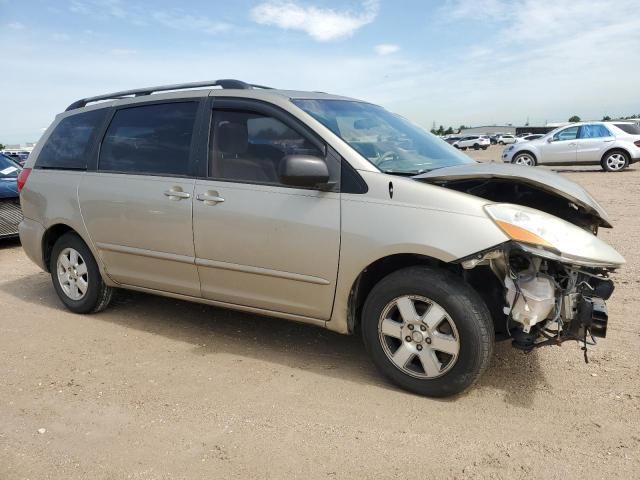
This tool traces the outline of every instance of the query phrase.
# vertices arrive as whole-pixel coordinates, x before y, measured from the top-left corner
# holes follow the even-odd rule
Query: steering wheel
[[[377,167],[381,167],[386,163],[392,162],[396,162],[401,159],[400,158],[398,154],[392,151],[386,151],[380,158],[376,164]]]

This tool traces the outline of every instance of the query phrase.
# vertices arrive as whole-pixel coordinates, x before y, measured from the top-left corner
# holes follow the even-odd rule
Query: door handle
[[[602,141],[606,143],[614,142],[616,140],[614,139],[606,139]]]
[[[177,189],[181,187],[173,187],[172,189],[165,191],[164,190],[164,195],[168,197],[172,200],[174,200],[187,199],[191,197],[191,195],[192,194]]]
[[[208,205],[213,205],[224,202],[224,198],[219,196],[218,192],[214,191],[207,191],[207,193],[197,195],[196,199],[203,202]]]

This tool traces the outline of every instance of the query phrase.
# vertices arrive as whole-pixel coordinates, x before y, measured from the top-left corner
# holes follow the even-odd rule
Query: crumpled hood
[[[529,167],[518,165],[498,163],[473,163],[437,169],[412,177],[417,180],[436,184],[448,181],[454,181],[472,179],[499,179],[516,180],[562,197],[575,204],[594,216],[600,219],[602,227],[611,227],[608,215],[595,199],[582,187],[576,183],[558,174],[536,167]]]

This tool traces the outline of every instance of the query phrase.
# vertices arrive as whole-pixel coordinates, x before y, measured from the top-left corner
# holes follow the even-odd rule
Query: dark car
[[[20,165],[8,156],[0,153],[0,239],[10,237],[17,236],[18,232],[18,225],[22,220],[23,216],[21,210],[17,185],[18,175],[22,169]]]

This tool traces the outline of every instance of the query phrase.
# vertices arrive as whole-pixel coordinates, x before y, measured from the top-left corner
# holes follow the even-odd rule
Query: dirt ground
[[[109,310],[93,316],[77,316],[66,311],[56,297],[49,278],[26,258],[17,241],[0,242],[0,479],[133,479],[294,478],[319,479],[390,478],[538,478],[551,479],[640,478],[640,295],[640,166],[618,174],[606,174],[596,169],[563,168],[561,173],[585,186],[608,209],[616,228],[600,233],[624,255],[629,263],[615,277],[617,290],[609,304],[611,321],[607,338],[591,351],[588,365],[574,342],[525,354],[499,343],[490,369],[470,392],[450,400],[433,400],[408,394],[384,382],[369,362],[359,338],[342,336],[312,327],[136,293],[122,292]],[[500,157],[499,148],[469,153],[484,160]]]

